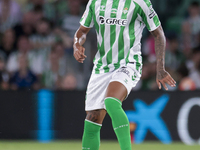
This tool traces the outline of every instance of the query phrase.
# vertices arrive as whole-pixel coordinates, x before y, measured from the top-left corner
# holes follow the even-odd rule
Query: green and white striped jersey
[[[150,32],[156,29],[160,26],[160,22],[158,17],[152,6],[150,0],[89,0],[84,14],[80,22],[81,25],[88,28],[92,28],[94,25],[96,30],[98,43],[98,51],[94,59],[94,70],[96,74],[110,72],[122,66],[126,66],[129,62],[136,63],[136,69],[141,73],[142,66],[141,49],[141,39],[143,30],[145,25]]]

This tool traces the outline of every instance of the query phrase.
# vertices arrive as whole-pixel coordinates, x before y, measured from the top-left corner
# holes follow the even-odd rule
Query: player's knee
[[[120,100],[117,99],[112,97],[108,97],[104,99],[106,100],[104,101],[106,109],[108,113],[111,112],[118,110],[116,109],[121,109],[121,105],[122,105]]]
[[[100,121],[100,112],[98,111],[88,111],[87,114],[86,119],[92,122],[99,123]]]
[[[88,120],[85,120],[84,128],[84,132],[83,137],[86,138],[92,139],[96,137],[100,132],[101,126],[103,125],[95,123]]]

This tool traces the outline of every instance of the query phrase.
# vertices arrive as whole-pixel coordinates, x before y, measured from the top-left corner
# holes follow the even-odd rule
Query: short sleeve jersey
[[[141,47],[141,39],[143,30],[145,25],[149,31],[153,31],[160,26],[160,22],[158,17],[152,6],[150,0],[89,0],[86,9],[80,22],[81,25],[88,28],[92,28],[94,25],[96,30],[98,43],[98,50],[96,55],[94,59],[94,70],[96,74],[110,72],[122,66],[125,66],[129,63],[135,63],[135,66],[138,72],[141,73],[142,66]]]

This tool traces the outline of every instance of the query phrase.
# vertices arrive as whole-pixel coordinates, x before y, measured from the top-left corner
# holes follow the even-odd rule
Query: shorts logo
[[[128,7],[124,8],[123,13],[126,14],[128,13],[128,8],[126,8]]]
[[[110,18],[106,18],[102,16],[99,16],[99,20],[100,24],[114,25],[125,26],[127,24],[127,20],[126,19],[122,19]]]
[[[121,72],[127,74],[130,78],[130,72],[125,68],[127,67],[123,67],[119,69],[118,72]]]
[[[127,84],[128,84],[128,80],[126,79],[123,81]]]

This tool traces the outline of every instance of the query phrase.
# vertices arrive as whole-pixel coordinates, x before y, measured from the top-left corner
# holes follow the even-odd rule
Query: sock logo
[[[124,67],[120,68],[117,72],[122,72],[126,74],[130,77],[130,71],[126,68],[128,67]]]
[[[85,149],[86,150],[90,150],[90,148],[88,148],[82,147],[83,150]]]
[[[122,125],[118,127],[114,128],[114,130],[125,127],[128,127],[130,125],[126,124],[124,125]]]

